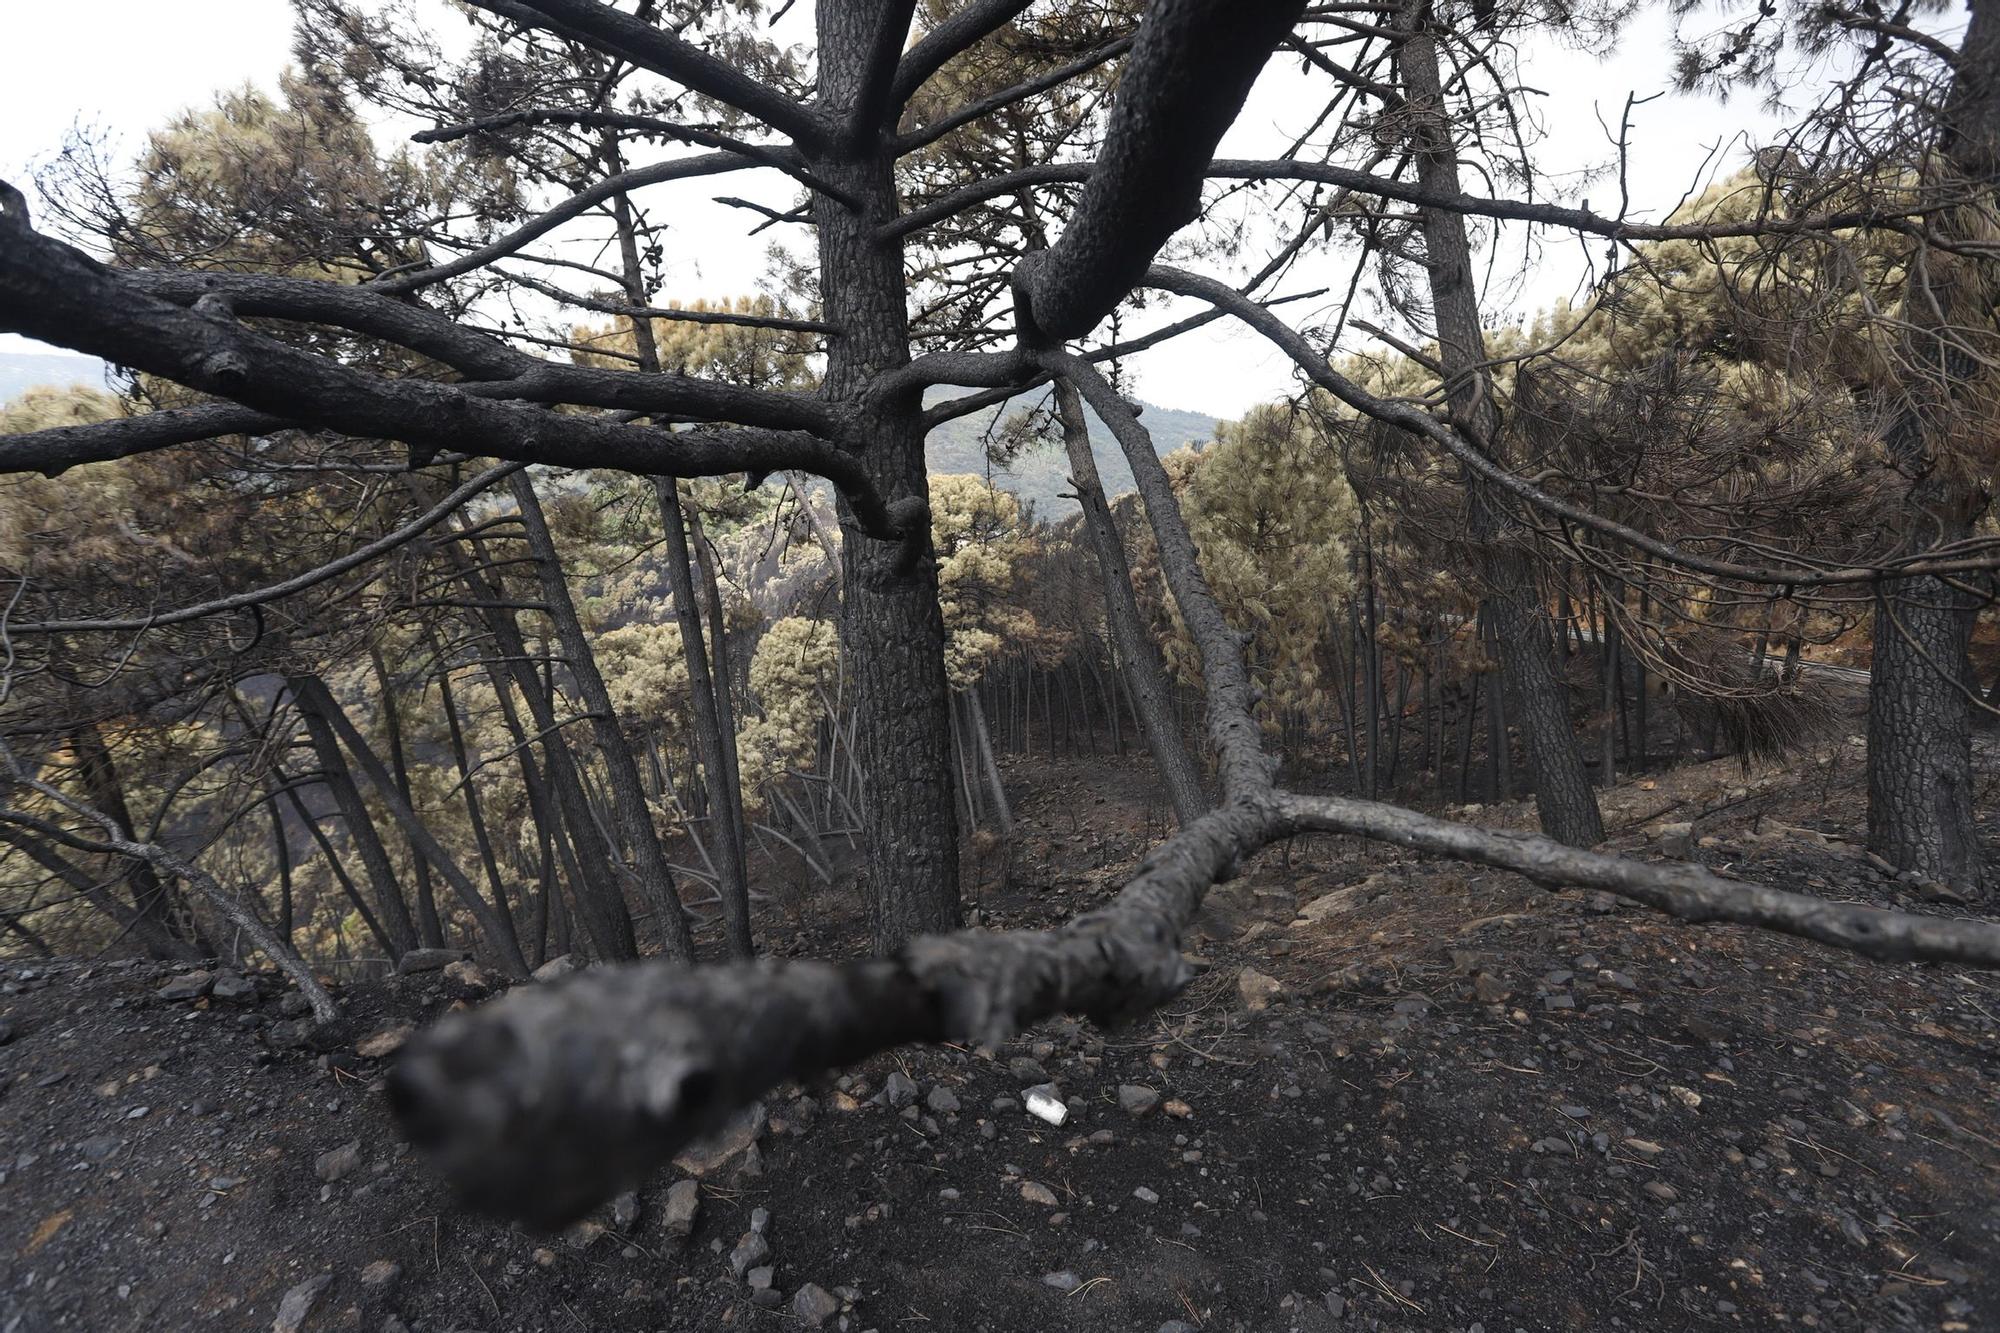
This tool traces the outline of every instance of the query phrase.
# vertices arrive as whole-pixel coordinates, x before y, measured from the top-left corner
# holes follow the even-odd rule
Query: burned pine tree
[[[306,50],[432,126],[429,142],[472,145],[498,161],[551,150],[526,132],[550,127],[583,143],[569,194],[545,206],[496,201],[462,231],[379,218],[329,220],[369,243],[343,279],[160,262],[129,250],[108,264],[37,229],[21,191],[0,186],[0,328],[92,353],[195,395],[143,415],[25,431],[0,440],[0,468],[49,472],[208,441],[299,434],[394,444],[419,476],[497,458],[446,510],[406,518],[345,566],[415,541],[481,490],[508,481],[558,655],[575,681],[611,793],[599,809],[549,737],[565,720],[542,706],[513,752],[547,754],[529,785],[545,868],[568,858],[576,906],[607,958],[634,953],[633,926],[613,879],[629,875],[670,960],[602,971],[449,1019],[409,1046],[392,1091],[409,1131],[475,1201],[553,1223],[587,1209],[771,1086],[910,1040],[992,1041],[1059,1010],[1115,1021],[1166,1002],[1191,979],[1179,938],[1206,890],[1263,847],[1304,832],[1345,833],[1617,894],[1687,919],[1751,923],[1879,956],[2000,964],[2000,927],[1880,912],[1587,850],[1601,830],[1554,669],[1533,569],[1487,561],[1506,603],[1496,618],[1550,838],[1503,836],[1379,802],[1293,794],[1276,786],[1241,635],[1219,608],[1147,428],[1100,366],[1125,350],[1098,330],[1137,291],[1168,293],[1266,338],[1325,399],[1397,429],[1463,478],[1487,540],[1588,541],[1693,576],[1787,591],[1966,575],[1993,568],[1994,552],[1948,527],[1893,555],[1836,563],[1646,531],[1594,510],[1588,486],[1511,470],[1483,398],[1479,309],[1465,285],[1465,216],[1511,220],[1624,243],[1925,226],[1951,210],[1990,207],[1991,180],[1964,181],[1899,206],[1772,206],[1743,221],[1640,224],[1583,209],[1464,194],[1449,133],[1420,136],[1414,180],[1392,152],[1238,160],[1213,156],[1273,53],[1288,48],[1349,97],[1400,47],[1402,98],[1442,93],[1434,46],[1466,28],[1465,16],[1418,4],[1380,24],[1291,1],[1156,0],[1007,84],[906,124],[905,109],[932,78],[1030,9],[1025,0],[981,0],[942,12],[912,41],[914,2],[819,5],[811,70],[717,16],[713,30],[589,0],[477,0],[485,45],[462,85],[435,77],[422,50],[332,0],[309,0]],[[656,479],[811,473],[838,493],[845,649],[857,689],[866,875],[876,956],[860,963],[744,962],[700,968],[650,822],[643,780],[594,669],[524,465],[608,469]],[[1054,381],[1110,426],[1137,479],[1164,579],[1200,658],[1207,740],[1220,797],[1202,813],[1182,772],[1175,793],[1184,821],[1110,904],[1050,932],[953,933],[961,921],[951,711],[923,453],[927,389],[955,385],[1005,396]],[[780,172],[804,198],[768,221],[813,228],[812,318],[740,316],[819,337],[816,387],[751,386],[645,365],[618,368],[536,355],[534,337],[481,319],[482,285],[549,292],[516,271],[563,224],[657,186],[752,170]],[[1339,372],[1318,335],[1287,324],[1270,289],[1283,258],[1241,287],[1159,258],[1170,237],[1201,217],[1210,180],[1328,189],[1295,216],[1287,251],[1304,247],[1355,199],[1417,208],[1429,250],[1446,414],[1417,398],[1384,396]],[[930,142],[1115,61],[1116,81],[1089,159],[1015,160],[906,205],[898,164]],[[1000,197],[1039,190],[1048,216],[965,308],[966,326],[932,333],[913,319],[908,239]],[[468,558],[455,576],[504,665],[488,664],[501,697],[542,690],[504,589]],[[311,570],[264,589],[150,614],[18,622],[15,636],[149,631],[272,600],[327,574]],[[556,303],[641,322],[698,315],[654,306],[644,253],[629,243],[608,300]],[[455,865],[445,877],[514,971],[533,953]],[[85,842],[188,879],[186,863],[101,825]],[[598,90],[633,68],[658,79],[642,106],[607,110]],[[628,166],[604,131],[705,150]],[[312,746],[337,784],[334,713],[297,672],[317,711]],[[398,948],[417,928],[387,887],[374,885]],[[1356,67],[1333,64],[1324,30],[1366,38]],[[416,846],[415,818],[386,772],[375,785]],[[40,814],[7,811],[8,826],[54,838]],[[729,764],[710,744],[708,782]]]

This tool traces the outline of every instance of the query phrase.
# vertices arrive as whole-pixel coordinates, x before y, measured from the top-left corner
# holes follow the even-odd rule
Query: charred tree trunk
[[[351,753],[376,793],[409,840],[413,855],[426,858],[444,879],[476,923],[487,944],[504,969],[517,977],[525,977],[528,970],[512,932],[401,795],[391,774],[318,677],[294,677],[294,694],[301,699],[301,710],[317,714]]]
[[[450,684],[450,664],[439,658],[437,665],[436,678],[449,741],[472,836],[491,890],[493,902],[509,933],[519,942],[518,931],[473,775],[473,768],[454,694]],[[531,807],[539,803],[540,791],[531,789]],[[432,649],[436,653],[436,638],[431,636]],[[531,966],[538,961],[530,957]]]
[[[214,949],[197,928],[181,894],[146,862],[132,861],[122,876],[138,918],[145,925],[135,933],[153,956],[182,962],[212,956]],[[77,760],[78,776],[90,803],[129,833],[137,837],[122,779],[96,722],[86,722],[71,731],[71,741]]]
[[[633,868],[644,900],[653,908],[662,947],[669,956],[682,961],[694,961],[693,944],[677,890],[646,803],[637,764],[620,726],[588,639],[577,616],[533,484],[525,472],[515,473],[509,482],[520,511],[546,609],[589,718],[592,736],[604,764],[616,824],[633,857]]]
[[[1975,892],[1988,888],[1975,816],[1965,662],[1977,606],[1965,593],[1938,578],[1888,580],[1877,587],[1868,733],[1869,846],[1899,869]],[[1993,261],[1921,251],[1909,285],[1905,396],[1886,441],[1891,462],[1907,482],[1903,512],[1911,516],[1907,544],[1918,547],[1964,539],[1988,503],[1977,465],[1951,457],[1966,388],[1993,376],[1980,362],[1994,347]],[[1974,0],[1942,126],[1938,158],[1950,185],[1974,185],[1983,191],[1982,203],[1939,215],[1947,239],[1986,240],[1977,230],[1991,226],[1995,182],[2000,180],[2000,1]],[[1954,238],[1970,216],[1973,235]]]
[[[464,560],[450,543],[442,545],[476,599],[490,604],[480,612],[497,651],[486,667],[506,724],[519,750],[520,762],[535,817],[552,832],[557,828],[553,816],[560,810],[563,836],[557,835],[559,857],[577,909],[598,956],[605,961],[625,961],[638,957],[632,924],[616,874],[613,851],[598,827],[556,712],[554,699],[533,670],[526,642],[513,611],[501,605],[500,591],[473,562]],[[530,741],[513,704],[510,681],[525,702],[543,753],[546,784],[539,799],[528,751]]]
[[[724,708],[718,694],[726,698],[727,674],[721,660],[723,631],[718,597],[710,586],[716,612],[713,625],[717,668],[712,674],[691,572],[687,526],[676,480],[654,477],[654,490],[661,513],[667,552],[666,569],[689,677],[698,747],[709,803],[718,885],[729,952],[735,958],[749,958],[753,953],[745,854],[734,756],[735,734],[733,715]],[[638,247],[637,230],[628,198],[621,194],[613,199],[627,298],[637,308],[649,304]],[[657,374],[662,368],[650,318],[629,319],[641,372]],[[623,170],[615,145],[608,152],[610,171]]]
[[[378,646],[370,643],[369,654],[379,693],[394,780],[404,803],[414,804],[406,760],[400,712],[394,696],[394,685]],[[412,842],[409,846],[410,861],[416,888],[416,923],[424,947],[443,947],[445,942],[436,903],[435,889],[427,861]]]
[[[1514,521],[1494,488],[1467,477],[1472,531],[1482,550],[1480,571],[1507,696],[1520,733],[1543,832],[1565,844],[1586,848],[1603,840],[1602,820],[1570,716],[1567,684],[1557,668],[1554,643],[1532,563],[1513,543]],[[1499,412],[1492,396],[1466,226],[1462,215],[1440,208],[1422,208],[1420,214],[1440,357],[1456,422],[1478,446],[1497,454],[1501,447]],[[1418,179],[1425,188],[1452,198],[1462,192],[1435,46],[1426,26],[1431,20],[1427,5],[1419,7],[1399,50],[1399,64],[1416,127]]]
[[[949,753],[949,702],[943,655],[945,639],[929,525],[918,517],[902,543],[885,542],[864,533],[845,497],[841,498],[844,638],[857,687],[858,735],[865,780],[866,857],[874,948],[885,955],[917,935],[956,929],[960,920],[957,825]],[[862,206],[857,211],[821,192],[814,197],[824,318],[841,331],[828,344],[823,393],[853,410],[850,433],[872,484],[899,512],[922,514],[928,494],[920,393],[914,385],[890,395],[869,394],[878,377],[910,360],[902,242],[881,239],[877,228],[898,211],[892,151],[884,138],[869,134],[859,143],[824,146],[810,160],[813,170]],[[819,103],[829,116],[843,120],[859,112],[888,25],[906,20],[909,6],[888,0],[818,5]]]
[[[1004,836],[1011,837],[1013,832],[1013,817],[995,757],[989,728],[977,686],[966,692],[966,707],[980,764],[991,793],[997,821]]]
[[[698,748],[709,797],[711,825],[727,939],[732,956],[746,958],[753,954],[746,867],[732,790],[736,784],[726,751],[734,748],[733,728],[724,733],[717,693],[725,678],[720,668],[712,673],[690,567],[691,556],[677,488],[671,480],[656,478],[654,482],[666,536],[666,562],[671,596],[682,637],[684,659],[688,670]]]
[[[382,924],[396,959],[419,946],[419,937],[390,860],[359,792],[323,704],[330,695],[317,676],[293,675],[286,682],[305,727],[324,780],[342,816],[349,844],[361,861],[374,895]]]

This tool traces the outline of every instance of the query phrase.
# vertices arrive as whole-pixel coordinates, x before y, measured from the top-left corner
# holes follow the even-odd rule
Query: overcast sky
[[[270,89],[288,57],[291,11],[285,0],[210,0],[190,7],[151,0],[73,0],[65,5],[13,3],[0,21],[0,175],[25,186],[30,165],[55,153],[78,122],[110,130],[129,151],[137,148],[147,130],[219,89],[253,82]],[[1561,176],[1607,160],[1612,150],[1598,118],[1615,125],[1627,95],[1665,93],[1670,83],[1666,20],[1655,8],[1622,37],[1608,61],[1543,44],[1524,52],[1522,75],[1546,137],[1537,155],[1554,191]],[[1732,168],[1773,125],[1751,99],[1725,106],[1669,93],[1634,113],[1632,189],[1634,217],[1657,217],[1679,200],[1704,169]],[[1231,416],[1287,392],[1294,382],[1287,363],[1258,338],[1219,322],[1130,362],[1138,395],[1163,405]],[[746,240],[744,213],[712,203],[711,191],[690,193],[673,210],[666,295],[680,301],[750,291],[763,271],[769,235]],[[1575,291],[1585,271],[1584,251],[1573,241],[1552,240],[1522,281],[1508,281],[1488,293],[1491,319],[1523,316]],[[1271,155],[1278,132],[1299,122],[1301,82],[1274,65],[1221,149],[1223,156]],[[1503,244],[1494,272],[1508,278],[1521,269],[1519,236]],[[1300,275],[1304,285],[1346,284],[1345,270],[1330,265]],[[1593,194],[1600,212],[1615,204],[1615,183],[1570,192],[1570,201]],[[0,350],[34,350],[35,344],[0,334]],[[761,193],[776,202],[790,193],[780,181]],[[440,3],[439,26],[456,22]]]

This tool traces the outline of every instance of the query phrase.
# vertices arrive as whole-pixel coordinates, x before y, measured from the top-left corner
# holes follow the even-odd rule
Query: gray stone
[[[1042,1280],[1045,1285],[1067,1294],[1074,1291],[1083,1284],[1077,1273],[1067,1270],[1061,1270],[1045,1274]]]
[[[818,1328],[840,1311],[840,1302],[830,1293],[816,1284],[808,1283],[800,1288],[793,1297],[792,1312],[810,1327]]]
[[[960,1100],[948,1089],[940,1085],[933,1088],[926,1099],[926,1104],[933,1113],[941,1115],[956,1114],[960,1109]]]
[[[382,1291],[393,1287],[401,1278],[403,1270],[399,1263],[390,1259],[379,1259],[368,1264],[361,1270],[360,1281],[363,1288],[373,1291]]]
[[[771,1216],[769,1210],[763,1207],[753,1208],[749,1221],[751,1230],[760,1235],[767,1235]]]
[[[283,1295],[272,1327],[272,1333],[301,1333],[317,1299],[333,1281],[333,1273],[324,1273],[296,1284]]]
[[[1138,1186],[1133,1191],[1133,1197],[1146,1204],[1157,1204],[1160,1200],[1160,1194],[1146,1186]]]
[[[636,1192],[627,1192],[617,1196],[612,1203],[612,1218],[614,1229],[624,1233],[630,1233],[637,1224],[640,1214],[640,1201]]]
[[[210,993],[213,998],[234,1003],[255,1003],[258,998],[258,990],[254,982],[234,972],[225,970],[218,973],[212,982]]]
[[[155,992],[156,998],[169,1002],[192,1001],[209,993],[214,981],[213,975],[205,971],[193,971],[172,978]]]
[[[1246,966],[1238,972],[1237,983],[1238,994],[1246,1009],[1255,1012],[1263,1011],[1284,996],[1285,988],[1282,982],[1254,967]]]
[[[86,1160],[95,1163],[100,1163],[111,1158],[123,1144],[123,1140],[113,1135],[99,1135],[80,1141],[77,1145],[77,1149]]]
[[[884,1083],[883,1094],[887,1103],[891,1108],[898,1109],[910,1105],[916,1100],[918,1093],[917,1084],[901,1071],[897,1070],[890,1073]]]
[[[1683,821],[1663,824],[1659,826],[1658,834],[1663,854],[1678,859],[1689,859],[1694,852],[1693,826],[1691,822]]]
[[[1126,1112],[1135,1117],[1142,1117],[1154,1111],[1160,1104],[1161,1096],[1155,1089],[1141,1085],[1121,1084],[1118,1089],[1119,1102]]]
[[[315,1172],[320,1180],[330,1183],[337,1182],[353,1172],[360,1165],[361,1145],[357,1139],[320,1155],[315,1159]]]
[[[1016,1081],[1024,1085],[1042,1084],[1049,1081],[1049,1076],[1043,1065],[1038,1061],[1025,1056],[1012,1058],[1009,1062],[1009,1071]]]
[[[753,1291],[760,1291],[771,1287],[774,1283],[775,1269],[770,1265],[762,1265],[751,1269],[746,1274],[746,1281]]]
[[[534,981],[545,983],[555,981],[581,970],[581,965],[573,954],[564,954],[548,960],[532,971],[531,976]]]
[[[463,963],[472,956],[462,949],[413,949],[396,963],[396,976],[409,977],[415,973],[438,973],[453,963]]]
[[[729,1256],[729,1265],[733,1275],[740,1279],[744,1277],[749,1269],[765,1264],[771,1257],[771,1250],[767,1241],[755,1232],[745,1232]]]
[[[313,1024],[307,1019],[276,1022],[266,1030],[266,1040],[271,1047],[278,1050],[295,1049],[306,1045],[311,1036]]]
[[[464,950],[439,948],[419,948],[403,954],[396,969],[401,976],[441,970],[450,964],[464,960],[469,956]]]
[[[695,1222],[699,1204],[699,1184],[697,1180],[686,1179],[675,1182],[669,1189],[662,1221],[671,1235],[684,1237],[690,1234]]]
[[[719,1173],[727,1169],[738,1175],[761,1175],[761,1156],[757,1150],[756,1140],[762,1135],[767,1123],[765,1106],[759,1101],[742,1111],[722,1130],[703,1142],[685,1149],[674,1158],[674,1165],[690,1176],[701,1177]]]

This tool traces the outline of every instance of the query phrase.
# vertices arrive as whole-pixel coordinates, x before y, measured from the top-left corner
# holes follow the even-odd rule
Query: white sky
[[[222,88],[254,82],[271,89],[289,53],[291,10],[285,0],[210,0],[193,7],[153,0],[73,0],[61,5],[14,3],[0,22],[0,177],[27,187],[28,166],[59,151],[66,134],[79,122],[110,129],[130,153],[149,129]],[[1667,21],[1656,6],[1627,32],[1606,62],[1544,44],[1525,52],[1522,72],[1546,135],[1537,156],[1549,174],[1543,190],[1561,192],[1561,175],[1609,160],[1611,148],[1597,116],[1614,125],[1629,91],[1646,97],[1671,86]],[[1746,144],[1773,127],[1752,98],[1725,105],[1670,94],[1637,110],[1631,141],[1633,216],[1656,218],[1688,192],[1713,148],[1723,149],[1710,170],[1742,162]],[[1129,362],[1138,395],[1156,403],[1229,417],[1292,389],[1290,366],[1260,339],[1220,321]],[[745,214],[710,202],[713,193],[740,193],[777,202],[789,200],[789,183],[754,191],[735,176],[732,185],[688,192],[673,210],[666,295],[679,301],[749,292],[763,273],[770,234],[746,240]],[[1493,320],[1526,314],[1574,291],[1584,271],[1583,253],[1574,241],[1555,241],[1521,284],[1510,280],[1490,293]],[[1220,149],[1225,156],[1269,156],[1279,127],[1298,123],[1301,83],[1275,66]],[[1616,183],[1600,183],[1566,197],[1593,196],[1599,212],[1615,208]],[[1345,285],[1344,265],[1301,274],[1306,285]],[[1521,268],[1518,235],[1494,271],[1509,278]],[[0,334],[0,351],[37,350],[38,344]],[[456,20],[439,4],[436,23],[447,30]]]

